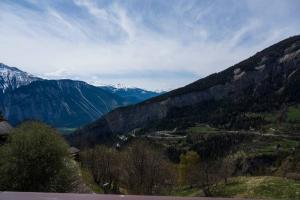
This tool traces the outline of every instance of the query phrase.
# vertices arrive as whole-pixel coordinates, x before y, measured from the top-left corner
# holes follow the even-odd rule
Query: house
[[[79,159],[79,154],[80,150],[77,148],[72,146],[72,148],[71,146],[68,150],[71,155],[77,160]]]

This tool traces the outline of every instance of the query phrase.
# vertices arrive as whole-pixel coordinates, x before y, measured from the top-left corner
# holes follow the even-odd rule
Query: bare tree
[[[127,149],[124,155],[126,163],[124,162],[125,165],[124,180],[127,185],[127,187],[132,193],[137,194],[151,194],[158,193],[161,189],[170,184],[171,179],[169,175],[170,171],[169,169],[170,165],[165,161],[161,154],[152,149],[150,146],[143,142],[141,143],[135,143]]]
[[[234,156],[230,154],[231,155],[229,155],[223,159],[221,168],[220,173],[221,176],[224,180],[225,184],[227,184],[227,181],[230,176],[234,173],[235,169],[235,164],[234,160],[235,162]]]
[[[87,150],[81,153],[81,159],[84,166],[88,167],[91,171],[93,175],[95,182],[99,184],[107,194],[109,192],[118,193],[119,191],[120,165],[119,160],[120,162],[120,156],[118,152],[113,149],[108,148],[104,146],[97,146],[93,149]]]
[[[244,161],[246,155],[245,154],[243,151],[238,151],[238,152],[230,154],[224,158],[223,158],[220,169],[219,173],[220,175],[224,180],[225,184],[227,184],[228,178],[232,176],[236,170],[236,167],[238,163],[243,162],[243,159]]]

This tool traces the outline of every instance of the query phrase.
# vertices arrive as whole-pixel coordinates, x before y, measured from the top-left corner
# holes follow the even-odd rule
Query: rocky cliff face
[[[243,112],[250,110],[254,112],[258,112],[280,108],[281,105],[286,103],[299,102],[300,87],[296,84],[300,82],[300,36],[296,36],[280,42],[229,68],[219,73],[213,74],[203,79],[201,79],[191,84],[145,101],[136,105],[116,109],[102,117],[93,123],[77,131],[73,136],[73,141],[83,141],[89,144],[100,143],[117,134],[126,133],[137,128],[144,128],[160,122],[167,123],[173,123],[173,127],[179,125],[175,123],[188,120],[202,122],[211,120],[218,113],[225,112],[222,110],[230,110],[230,112]]]

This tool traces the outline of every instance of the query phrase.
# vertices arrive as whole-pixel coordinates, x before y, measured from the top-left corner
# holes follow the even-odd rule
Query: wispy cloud
[[[152,89],[166,89],[179,87],[211,73],[219,71],[286,37],[300,33],[300,4],[298,0],[269,0],[261,1],[255,0],[201,1],[165,0],[141,1],[71,0],[67,1],[51,0],[40,1],[34,0],[24,0],[16,1],[2,0],[0,4],[0,61],[20,68],[34,74],[55,78],[75,78],[95,83],[112,84],[120,83]]]

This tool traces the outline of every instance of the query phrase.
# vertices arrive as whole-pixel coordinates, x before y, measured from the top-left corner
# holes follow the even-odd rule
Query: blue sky
[[[128,86],[135,86],[153,90],[158,89],[166,90],[180,87],[207,75],[220,71],[246,58],[268,46],[285,38],[300,33],[300,0],[294,0],[129,0],[4,0],[0,0],[0,62],[10,65],[39,76],[58,79],[63,78],[79,79],[95,84],[122,84]]]

